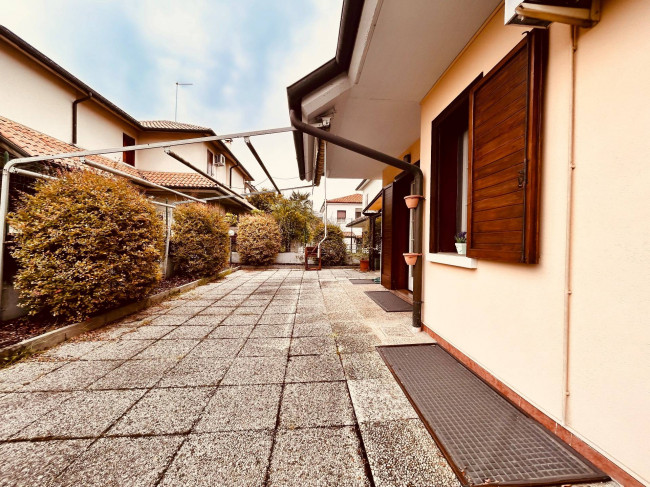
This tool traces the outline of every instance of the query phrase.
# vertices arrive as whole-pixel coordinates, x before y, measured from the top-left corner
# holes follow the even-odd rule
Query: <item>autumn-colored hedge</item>
[[[193,203],[179,206],[174,211],[174,222],[172,226],[171,255],[176,271],[180,274],[198,278],[213,276],[226,267],[229,260],[230,247],[229,230],[228,225],[223,218],[214,207],[199,203]]]
[[[15,213],[9,215],[9,223],[17,232],[16,245],[12,253],[20,267],[14,281],[22,304],[30,314],[47,313],[63,321],[77,320],[146,296],[161,278],[160,263],[164,249],[164,225],[153,204],[126,180],[107,177],[88,171],[79,171],[64,174],[59,179],[36,183],[34,195],[23,195]]]
[[[340,227],[334,224],[328,224],[327,229],[328,234],[326,239],[321,245],[321,259],[322,265],[328,266],[343,265],[346,263],[347,253],[347,248],[344,240],[344,235]],[[314,241],[318,242],[323,239],[324,233],[324,226],[321,222],[317,227],[315,231]]]
[[[279,227],[275,220],[271,215],[259,213],[240,217],[238,228],[237,245],[238,251],[240,255],[241,263],[248,265],[268,265],[273,263],[281,247],[281,235]]]

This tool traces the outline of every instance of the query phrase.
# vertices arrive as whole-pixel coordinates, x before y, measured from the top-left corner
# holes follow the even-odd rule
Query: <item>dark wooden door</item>
[[[383,189],[382,206],[382,231],[381,274],[381,285],[390,289],[392,288],[391,278],[392,270],[392,259],[393,255],[392,251],[393,221],[393,185],[391,184]]]
[[[410,214],[405,202],[404,197],[410,194],[410,189],[412,178],[404,173],[393,182],[393,196],[392,200],[393,206],[392,214],[393,218],[392,231],[392,255],[391,278],[391,289],[408,289],[408,267],[405,262],[403,254],[409,251],[409,224]]]

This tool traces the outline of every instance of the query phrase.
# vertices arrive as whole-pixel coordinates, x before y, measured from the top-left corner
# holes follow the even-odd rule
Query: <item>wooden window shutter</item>
[[[468,212],[467,255],[471,257],[509,262],[537,263],[539,258],[539,206],[540,152],[543,57],[547,40],[546,32],[535,30],[529,34],[491,71],[470,90]]]

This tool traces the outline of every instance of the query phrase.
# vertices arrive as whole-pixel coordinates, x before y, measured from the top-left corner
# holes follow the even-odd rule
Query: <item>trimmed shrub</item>
[[[344,242],[344,236],[343,232],[338,225],[332,224],[328,224],[327,228],[328,236],[321,246],[321,258],[322,264],[327,266],[344,265],[346,262],[347,252],[347,248]],[[321,222],[315,230],[314,243],[318,243],[324,237],[324,226]]]
[[[229,229],[227,224],[216,208],[200,203],[194,203],[178,206],[174,211],[174,221],[172,226],[171,255],[175,268],[179,274],[198,278],[213,276],[226,267],[229,259],[230,246]]]
[[[240,217],[238,229],[237,245],[242,264],[253,265],[268,265],[273,263],[281,247],[281,234],[278,225],[272,216],[258,213]]]
[[[34,195],[23,194],[17,211],[9,216],[9,224],[17,230],[16,245],[12,253],[19,266],[15,282],[23,306],[32,314],[47,313],[63,321],[79,320],[97,313],[146,296],[162,278],[160,263],[164,250],[164,225],[153,204],[124,179],[112,178],[88,171],[78,171],[65,174],[59,179],[36,183]]]

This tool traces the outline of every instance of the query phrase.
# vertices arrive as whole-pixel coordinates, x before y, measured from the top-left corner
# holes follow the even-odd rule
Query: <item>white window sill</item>
[[[426,260],[429,262],[442,264],[454,266],[471,269],[476,269],[478,266],[478,259],[470,258],[466,256],[453,253],[439,252],[437,253],[427,253]]]

